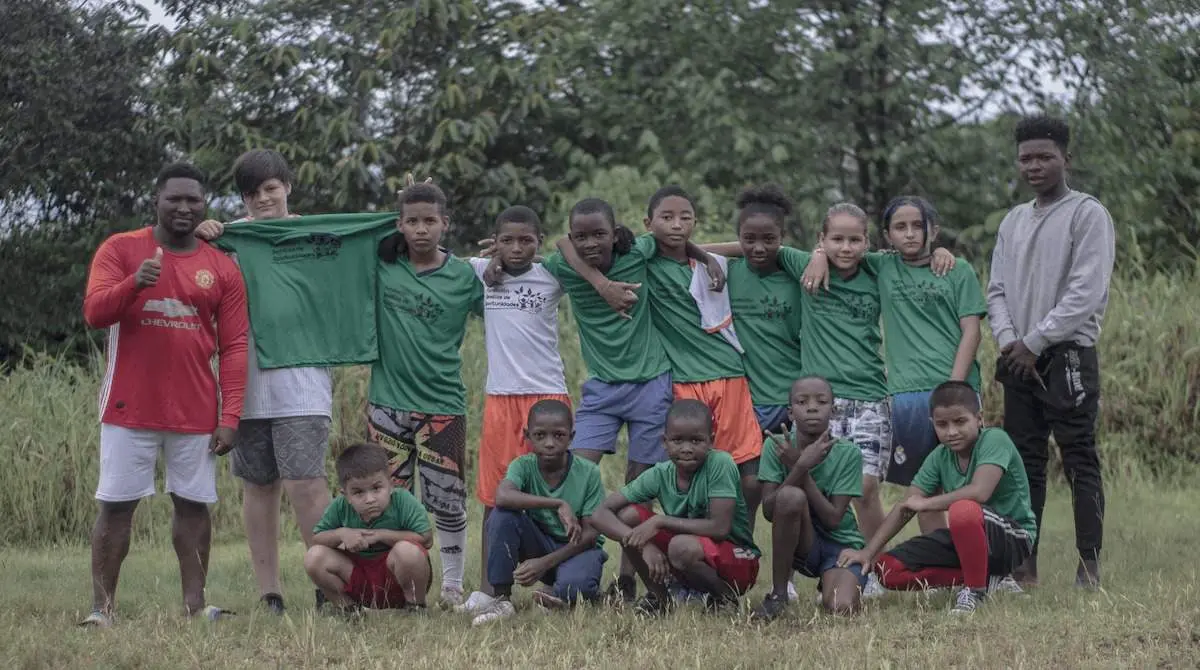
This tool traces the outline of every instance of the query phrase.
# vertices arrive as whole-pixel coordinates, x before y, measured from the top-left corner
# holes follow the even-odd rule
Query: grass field
[[[11,547],[0,551],[6,605],[0,612],[0,667],[195,668],[282,667],[715,668],[815,667],[894,668],[917,667],[1006,668],[1185,668],[1200,663],[1200,598],[1194,554],[1200,521],[1195,513],[1194,492],[1183,488],[1118,486],[1110,489],[1104,591],[1086,594],[1071,587],[1074,565],[1069,503],[1061,490],[1052,495],[1043,550],[1043,585],[1027,596],[999,596],[970,618],[948,616],[951,594],[889,594],[854,620],[837,620],[818,614],[812,600],[815,582],[797,577],[801,597],[788,619],[761,627],[745,618],[686,609],[665,620],[641,621],[629,613],[590,607],[557,617],[540,613],[521,590],[517,591],[518,618],[474,629],[465,617],[433,609],[424,619],[379,612],[358,624],[313,615],[311,588],[302,570],[299,542],[290,543],[282,556],[289,614],[282,619],[261,613],[244,543],[227,541],[214,548],[208,591],[210,602],[237,610],[237,617],[216,623],[186,621],[181,615],[177,570],[169,545],[135,544],[122,575],[118,626],[108,630],[80,630],[73,625],[89,606],[88,551],[82,546],[29,550]],[[748,602],[760,598],[768,564],[765,558],[760,583]],[[479,562],[472,554],[467,577],[474,584]],[[769,526],[760,524],[758,541],[768,548]],[[477,510],[473,510],[472,546],[478,547]],[[616,561],[609,561],[606,572],[616,572]]]

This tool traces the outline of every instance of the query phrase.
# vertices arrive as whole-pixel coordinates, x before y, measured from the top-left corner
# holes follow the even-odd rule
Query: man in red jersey
[[[93,611],[81,624],[104,627],[112,624],[119,571],[129,548],[133,514],[140,499],[155,494],[155,465],[160,449],[166,461],[166,487],[174,506],[172,534],[180,569],[186,613],[216,620],[226,611],[205,604],[204,593],[211,537],[211,521],[207,505],[216,502],[216,457],[231,450],[242,409],[246,375],[248,318],[244,284],[237,266],[224,254],[192,236],[206,211],[204,174],[189,164],[172,164],[160,171],[156,184],[156,225],[111,236],[100,247],[92,260],[84,302],[84,317],[90,327],[108,329],[107,366],[100,394],[101,460],[98,488],[99,513],[92,534]],[[220,395],[211,360],[219,352]]]

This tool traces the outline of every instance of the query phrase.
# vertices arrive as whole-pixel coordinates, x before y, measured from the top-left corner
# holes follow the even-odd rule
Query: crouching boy
[[[391,482],[388,453],[378,445],[364,443],[350,446],[336,460],[335,467],[342,494],[333,500],[314,529],[313,545],[305,555],[305,569],[315,585],[323,591],[328,602],[347,614],[355,614],[363,608],[394,608],[423,612],[432,576],[428,550],[432,543],[432,530],[425,508],[406,490],[395,488]]]

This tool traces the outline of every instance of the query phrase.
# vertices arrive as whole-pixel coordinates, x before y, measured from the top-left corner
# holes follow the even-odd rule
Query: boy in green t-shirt
[[[516,612],[511,601],[513,583],[528,587],[540,581],[553,588],[534,592],[535,603],[552,610],[574,605],[578,596],[590,601],[598,597],[604,562],[607,557],[589,517],[604,498],[599,466],[568,451],[575,432],[570,408],[560,400],[544,399],[534,404],[529,411],[524,434],[534,450],[513,460],[495,492],[496,505],[486,522],[487,547],[487,577],[494,590],[496,598],[472,620],[475,625],[510,617]]]
[[[338,456],[335,466],[342,494],[333,500],[313,530],[313,545],[305,555],[304,567],[315,585],[323,591],[328,601],[348,614],[357,614],[363,607],[394,608],[423,613],[432,575],[428,552],[432,542],[432,531],[427,514],[419,502],[406,490],[395,488],[391,481],[388,452],[378,445],[364,443],[351,446]]]
[[[641,614],[656,615],[668,611],[673,602],[665,584],[672,578],[705,596],[711,608],[734,602],[753,587],[757,577],[760,551],[754,543],[747,508],[740,486],[738,468],[728,452],[713,450],[713,419],[707,407],[697,399],[676,400],[669,409],[663,440],[670,460],[654,466],[618,492],[610,494],[594,512],[592,524],[605,535],[621,543],[648,591],[636,607]],[[657,499],[664,513],[655,515],[646,504]]]
[[[821,377],[805,377],[795,381],[791,389],[788,416],[794,428],[790,438],[770,435],[764,444],[759,474],[764,494],[763,509],[765,516],[772,524],[772,566],[773,588],[753,614],[756,619],[771,620],[784,613],[788,602],[788,587],[793,569],[806,576],[819,579],[823,605],[830,613],[851,614],[858,611],[861,591],[867,581],[861,565],[838,566],[837,561],[843,550],[863,548],[864,540],[850,507],[851,500],[862,496],[861,470],[862,462],[861,450],[851,441],[832,439],[828,434],[833,405],[833,391],[829,383]]]
[[[1031,554],[1037,530],[1032,510],[1026,473],[1020,456],[1008,435],[1000,428],[983,428],[978,395],[967,382],[951,381],[940,384],[930,397],[932,420],[941,444],[931,453],[909,487],[907,499],[895,506],[865,549],[844,551],[837,564],[844,567],[852,565],[874,566],[886,588],[911,590],[963,584],[952,613],[972,613],[991,591],[1021,592],[1009,575]],[[949,527],[914,537],[880,556],[881,549],[919,512],[948,510]]]

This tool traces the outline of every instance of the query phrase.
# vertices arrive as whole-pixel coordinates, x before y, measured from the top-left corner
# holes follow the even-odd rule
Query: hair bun
[[[736,206],[740,209],[755,205],[779,208],[785,217],[792,213],[793,204],[791,200],[778,185],[772,183],[744,189],[738,196],[736,200]]]

